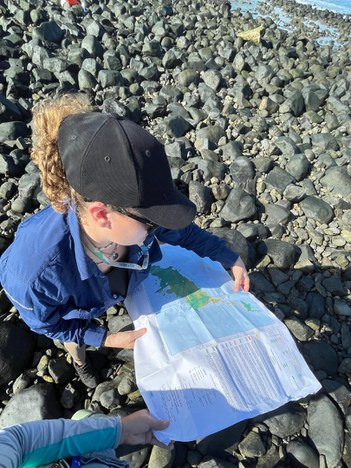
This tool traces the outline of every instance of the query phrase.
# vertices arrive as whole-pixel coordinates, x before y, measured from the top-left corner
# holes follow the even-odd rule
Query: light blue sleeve
[[[100,451],[117,447],[121,436],[121,421],[119,417],[93,417],[75,421],[66,419],[36,421],[14,426],[0,430],[0,468],[29,468],[44,465],[66,457],[82,455],[94,451]]]

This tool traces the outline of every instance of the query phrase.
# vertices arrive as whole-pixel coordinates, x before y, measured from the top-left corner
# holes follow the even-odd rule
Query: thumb
[[[150,429],[155,430],[162,430],[168,427],[169,425],[169,421],[163,420],[159,420],[155,418],[150,415]]]
[[[136,330],[132,331],[133,337],[135,339],[136,339],[142,336],[147,332],[147,328],[143,328]]]

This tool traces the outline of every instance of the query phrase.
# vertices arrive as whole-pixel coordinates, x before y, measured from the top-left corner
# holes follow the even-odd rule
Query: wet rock
[[[3,386],[20,375],[27,367],[31,361],[34,350],[34,341],[31,335],[23,329],[16,326],[11,323],[5,322],[0,322],[0,386]]]
[[[61,417],[61,410],[54,387],[53,385],[44,383],[34,385],[19,392],[13,396],[3,411],[0,416],[0,428],[31,421],[46,419],[55,419]]]
[[[337,371],[338,363],[338,359],[337,354],[333,347],[329,344],[325,342],[321,341],[312,341],[304,344],[304,355],[308,358],[312,365],[315,370],[321,370],[325,371],[329,375],[335,375]]]
[[[336,467],[340,461],[342,454],[342,450],[344,442],[344,433],[342,420],[338,411],[329,398],[323,395],[315,401],[312,401],[308,409],[308,422],[309,426],[308,435],[319,452],[325,456],[328,467]],[[328,426],[328,431],[324,430]]]

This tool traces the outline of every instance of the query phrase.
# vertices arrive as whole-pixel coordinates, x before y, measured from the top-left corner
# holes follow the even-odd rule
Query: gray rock
[[[67,409],[72,409],[75,403],[78,398],[78,393],[76,389],[69,383],[68,383],[64,389],[61,395],[60,402],[63,407]]]
[[[0,416],[0,428],[2,428],[31,421],[47,419],[55,419],[61,417],[61,410],[54,387],[52,384],[41,383],[22,390],[12,397],[4,409]]]
[[[121,397],[118,392],[117,388],[110,388],[102,393],[100,397],[100,402],[103,407],[110,410],[119,406],[121,401]]]
[[[268,227],[274,227],[278,225],[278,224],[282,224],[285,225],[288,221],[291,215],[290,210],[276,204],[270,204],[264,206],[265,212],[267,216],[265,223]]]
[[[92,56],[96,58],[98,58],[96,57],[102,58],[104,54],[104,50],[101,44],[98,39],[94,36],[90,35],[86,35],[82,41],[81,46],[81,48],[86,50]]]
[[[262,422],[267,425],[271,433],[281,438],[285,438],[292,435],[300,432],[306,421],[306,412],[302,407],[295,403],[289,403],[278,409],[273,412],[268,413],[268,417],[266,416],[262,418]]]
[[[257,463],[257,468],[265,468],[278,466],[277,465],[280,459],[281,458],[279,453],[278,448],[276,445],[272,444],[265,454],[258,458]]]
[[[333,295],[340,296],[345,296],[347,293],[343,285],[341,278],[333,276],[330,277],[325,279],[322,282],[323,287],[329,292]]]
[[[282,241],[275,239],[268,239],[263,241],[260,245],[258,250],[260,254],[268,255],[272,260],[274,264],[277,268],[290,268],[295,264],[296,251],[295,246],[287,242]]]
[[[324,153],[328,150],[338,150],[339,146],[337,141],[334,136],[330,133],[321,133],[319,134],[315,134],[311,136],[311,140],[315,154],[319,155]]]
[[[299,205],[307,217],[319,221],[320,223],[324,223],[328,224],[333,218],[334,214],[333,210],[330,205],[321,199],[313,196],[308,196],[303,200],[301,201]]]
[[[346,300],[336,298],[335,300],[334,298],[334,311],[337,315],[351,317],[351,307],[348,302],[344,301]]]
[[[249,219],[256,214],[256,208],[254,200],[250,195],[240,188],[233,188],[229,195],[223,208],[220,213],[222,218],[227,221],[236,222],[242,220]]]
[[[254,292],[261,293],[273,293],[276,291],[274,287],[271,282],[267,280],[267,279],[263,274],[259,272],[253,271],[250,275],[250,283],[252,284],[252,288]]]
[[[300,321],[296,318],[289,318],[284,321],[284,322],[287,327],[296,339],[303,342],[307,341],[308,339],[312,337],[314,333],[312,329]]]
[[[150,458],[148,464],[148,468],[170,468],[173,466],[173,462],[175,455],[175,450],[169,451],[171,450],[164,449],[157,446],[153,446],[151,452]]]
[[[219,147],[220,150],[224,158],[229,160],[233,160],[237,158],[237,157],[241,157],[242,155],[243,148],[241,143],[237,141],[231,141],[225,145]]]
[[[50,375],[53,379],[56,384],[66,384],[74,378],[75,372],[72,366],[70,366],[64,357],[56,359],[50,359],[48,367],[48,371]]]
[[[280,107],[281,113],[290,112],[296,117],[301,116],[305,109],[305,103],[302,95],[300,91],[295,91]]]
[[[83,69],[81,69],[78,74],[78,81],[79,89],[83,91],[85,90],[86,91],[91,90],[96,86],[97,82],[93,75],[87,71]]]
[[[208,149],[215,149],[220,139],[225,136],[225,132],[223,128],[217,125],[211,125],[213,126],[209,126],[199,129],[196,134],[195,146],[196,148],[201,149],[201,141],[203,140],[207,140],[212,143],[213,147]]]
[[[310,317],[319,319],[324,315],[325,311],[325,302],[323,296],[319,293],[315,291],[314,291],[307,293],[306,303],[307,301],[308,309],[308,316]]]
[[[30,172],[32,173],[27,173],[22,176],[19,181],[18,189],[19,195],[23,198],[35,198],[40,190],[40,176],[39,172]]]
[[[234,161],[230,166],[230,171],[234,184],[234,186],[243,188],[246,191],[251,194],[255,194],[255,167],[249,158],[241,156],[243,157],[237,157]]]
[[[308,408],[308,425],[309,423],[308,435],[319,452],[325,456],[328,467],[332,468],[338,466],[341,458],[344,441],[344,434],[343,423],[339,413],[335,406],[330,400],[329,398],[323,395],[315,401],[311,402]]]
[[[8,200],[13,196],[16,191],[17,187],[15,183],[14,182],[6,181],[0,187],[0,198]]]
[[[326,172],[324,177],[321,178],[321,183],[334,194],[337,194],[344,197],[350,197],[351,191],[351,178],[347,171],[347,167],[330,167]]]
[[[226,228],[216,228],[211,230],[212,233],[217,236],[226,241],[229,248],[230,248],[239,254],[241,258],[246,265],[249,265],[250,261],[249,256],[249,245],[245,237],[237,230]]]
[[[267,185],[275,188],[279,193],[283,193],[287,186],[293,182],[294,181],[294,177],[283,169],[277,166],[276,166],[269,172],[265,180],[265,181]]]
[[[206,455],[211,455],[220,456],[226,452],[230,453],[238,447],[239,442],[246,427],[248,421],[243,421],[206,437],[202,439],[197,441],[197,449],[201,454]]]
[[[286,450],[288,455],[289,460],[298,464],[297,466],[302,466],[306,468],[319,468],[319,456],[317,452],[309,445],[305,441],[301,439],[295,439],[286,446]]]
[[[210,181],[213,176],[219,180],[223,180],[224,179],[227,168],[224,164],[211,160],[206,160],[198,159],[197,164],[199,171],[201,171],[204,181]]]
[[[32,36],[41,40],[55,43],[60,44],[65,32],[58,26],[58,24],[53,20],[47,22],[43,22],[39,27],[34,28]]]
[[[252,431],[251,430],[239,444],[238,448],[239,448],[241,454],[245,457],[251,458],[255,457],[259,457],[265,454],[266,450],[259,433]]]
[[[351,358],[346,358],[342,360],[338,368],[338,372],[341,374],[345,374],[346,376],[350,376],[351,374]]]
[[[310,362],[315,370],[321,370],[325,371],[329,375],[334,375],[337,373],[338,363],[338,359],[337,354],[333,347],[329,344],[325,342],[321,341],[312,341],[305,344],[303,349],[304,351],[304,356],[307,357]]]
[[[203,80],[207,86],[216,91],[219,89],[222,79],[222,75],[216,70],[208,70],[204,72],[203,71],[202,78]]]
[[[0,322],[0,387],[6,385],[12,380],[18,377],[27,367],[31,362],[34,350],[34,341],[31,335],[23,329],[16,326],[8,322]]]
[[[290,138],[286,136],[281,136],[283,137],[280,137],[274,141],[274,145],[280,150],[283,156],[290,159],[292,157],[300,152],[298,147],[294,141]]]
[[[33,205],[30,199],[25,197],[19,196],[11,203],[11,209],[16,213],[23,214],[31,211]]]
[[[0,95],[0,103],[3,107],[3,111],[1,113],[1,120],[13,120],[17,121],[21,119],[23,117],[19,109],[16,105],[16,104],[11,101],[1,94]]]
[[[98,81],[103,89],[110,87],[117,86],[122,86],[124,81],[119,71],[109,70],[100,70],[98,74]]]
[[[25,137],[29,135],[29,130],[27,126],[24,122],[17,121],[8,122],[0,123],[0,144],[8,140],[15,140],[20,137]]]
[[[303,88],[302,93],[305,102],[306,110],[318,111],[322,104],[323,105],[328,94],[328,91],[319,87],[315,85],[311,85]]]
[[[207,214],[210,212],[211,206],[213,200],[212,196],[212,192],[210,188],[205,186],[199,182],[194,181],[190,181],[189,186],[189,199],[196,205],[197,213],[203,213]]]
[[[108,328],[111,333],[115,333],[120,331],[124,331],[132,328],[132,321],[129,315],[127,314],[123,314],[125,315],[119,315],[110,317],[108,320]]]
[[[186,159],[186,152],[185,143],[177,140],[171,143],[165,145],[165,151],[168,157]]]
[[[127,395],[135,388],[135,384],[131,376],[129,375],[124,375],[121,380],[121,381],[118,386],[118,391],[119,395]]]
[[[197,84],[199,81],[199,75],[197,71],[195,70],[188,69],[181,71],[175,78],[177,82],[180,86],[189,87],[192,83]]]
[[[172,115],[165,119],[164,124],[165,124],[167,133],[176,138],[184,136],[192,127],[192,125],[180,115]]]
[[[302,180],[306,176],[309,171],[310,167],[310,163],[304,154],[296,154],[290,158],[286,167],[287,172],[289,173],[298,181]]]
[[[346,414],[351,403],[351,393],[349,389],[342,383],[336,380],[326,379],[322,381],[323,389],[338,405],[343,413]]]

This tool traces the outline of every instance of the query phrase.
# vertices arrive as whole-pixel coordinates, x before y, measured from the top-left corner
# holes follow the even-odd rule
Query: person
[[[141,410],[123,418],[98,414],[87,415],[82,419],[75,420],[63,419],[33,421],[8,427],[0,430],[0,468],[17,468],[36,467],[50,464],[62,460],[57,466],[77,468],[81,466],[92,468],[114,467],[118,468],[127,467],[129,463],[117,459],[115,455],[115,448],[122,444],[135,445],[143,445],[150,444],[172,450],[173,442],[167,447],[155,438],[153,431],[165,429],[168,425],[167,421],[158,420],[151,416],[147,410]]]
[[[159,242],[178,245],[219,262],[231,269],[235,278],[234,289],[249,290],[249,276],[240,257],[226,246],[226,242],[203,230],[193,223],[197,208],[174,185],[163,145],[142,127],[123,117],[93,111],[85,94],[68,94],[46,100],[38,104],[33,111],[33,144],[31,156],[41,172],[43,190],[51,204],[20,224],[14,241],[0,258],[0,282],[5,292],[31,330],[62,341],[73,359],[73,364],[81,380],[86,386],[94,388],[98,382],[98,376],[86,355],[86,344],[96,347],[133,348],[136,339],[145,333],[146,329],[132,330],[113,333],[94,321],[110,307],[120,302],[149,274],[151,264],[162,258]]]

